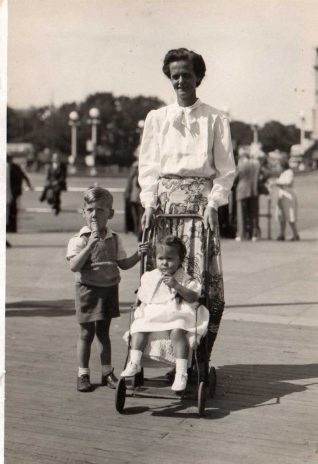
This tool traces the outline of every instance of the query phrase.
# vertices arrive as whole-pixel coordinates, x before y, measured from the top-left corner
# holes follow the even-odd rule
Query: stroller
[[[143,397],[175,400],[179,396],[182,401],[196,401],[199,416],[203,415],[205,410],[206,400],[208,396],[213,397],[215,392],[216,384],[216,372],[214,367],[209,365],[209,332],[201,338],[199,345],[197,342],[197,310],[195,316],[195,341],[189,363],[188,372],[189,381],[186,390],[182,392],[172,392],[169,394],[162,394],[157,383],[164,387],[171,384],[174,378],[174,371],[171,371],[163,378],[148,379],[144,377],[144,371],[143,366],[139,373],[130,378],[121,377],[118,382],[115,397],[115,405],[116,409],[119,413],[123,413],[126,399],[128,397]],[[195,214],[159,214],[154,217],[152,229],[145,230],[142,238],[142,242],[150,241],[154,247],[160,233],[171,232],[171,223],[190,219],[193,221],[199,221],[203,227],[203,220],[202,216]],[[208,306],[209,300],[209,295],[207,289],[208,250],[214,237],[209,227],[205,235],[205,246],[202,293],[200,298],[199,303]],[[133,318],[133,313],[139,303],[138,298],[136,302],[131,308],[129,323],[128,348],[124,369],[125,369],[129,359],[131,345],[131,333],[130,329]],[[151,257],[143,256],[141,260],[140,272],[141,276],[147,270],[153,269],[153,265]],[[154,383],[158,391],[153,392],[153,387]]]

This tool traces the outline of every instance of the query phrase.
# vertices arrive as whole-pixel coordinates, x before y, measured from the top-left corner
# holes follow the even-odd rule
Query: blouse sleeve
[[[155,207],[157,200],[157,181],[159,176],[160,166],[160,159],[158,143],[157,139],[155,115],[155,110],[151,110],[148,114],[145,121],[144,130],[139,155],[139,176],[138,180],[141,188],[140,199],[142,204],[145,208],[150,207]]]
[[[224,205],[228,203],[228,197],[233,184],[236,169],[233,154],[230,130],[229,122],[227,118],[218,116],[215,123],[214,130],[213,157],[216,172],[216,176],[213,182],[213,186],[208,198],[208,205],[216,209],[220,206]]]
[[[294,176],[293,171],[290,169],[288,169],[281,174],[277,180],[276,183],[278,186],[290,186],[293,184],[293,180]]]

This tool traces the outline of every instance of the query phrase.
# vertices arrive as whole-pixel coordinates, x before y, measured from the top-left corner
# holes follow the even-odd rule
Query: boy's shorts
[[[75,287],[75,306],[77,318],[79,323],[83,323],[92,322],[100,320],[106,320],[120,316],[119,308],[118,285],[107,287],[88,286],[84,284],[78,283]]]

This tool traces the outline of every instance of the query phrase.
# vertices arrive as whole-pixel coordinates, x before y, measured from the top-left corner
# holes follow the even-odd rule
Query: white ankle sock
[[[85,368],[79,367],[78,370],[78,377],[82,376],[83,375],[90,375],[90,370],[89,368]]]
[[[178,358],[180,359],[176,359],[176,371],[177,373],[181,373],[181,372],[186,374],[187,373],[187,369],[188,361],[187,359],[182,359]]]
[[[138,350],[131,349],[130,352],[130,361],[138,365],[142,364],[141,363],[142,351]]]
[[[110,365],[102,365],[102,375],[105,376],[109,375],[113,370],[112,366]]]

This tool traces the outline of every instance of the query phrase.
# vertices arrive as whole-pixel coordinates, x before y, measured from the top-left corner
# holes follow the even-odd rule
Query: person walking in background
[[[10,181],[10,173],[11,167],[9,162],[7,158],[6,169],[6,226],[8,231],[9,215],[10,204],[12,196]],[[10,242],[6,239],[6,248],[10,248],[12,246]]]
[[[67,174],[67,168],[66,164],[61,161],[60,153],[53,153],[51,162],[48,169],[45,183],[43,191],[40,197],[41,202],[45,200],[51,205],[57,216],[60,212],[61,206],[61,192],[67,190],[66,182]]]
[[[144,209],[141,204],[140,197],[140,186],[138,180],[138,174],[139,152],[140,146],[138,146],[134,154],[135,160],[131,166],[127,180],[127,183],[125,191],[125,212],[126,228],[126,232],[131,231],[140,239],[141,233],[141,219],[144,213]]]
[[[22,194],[23,186],[23,182],[25,182],[30,190],[34,190],[28,177],[23,170],[19,164],[15,163],[11,157],[8,157],[9,171],[10,169],[9,180],[11,192],[11,199],[8,206],[8,215],[7,232],[16,233],[17,231],[18,217],[18,213],[19,199]]]
[[[272,183],[278,187],[277,216],[279,227],[279,234],[276,240],[285,241],[285,235],[286,225],[288,221],[293,234],[291,241],[296,241],[300,240],[296,224],[297,218],[297,198],[293,188],[294,176],[293,170],[290,168],[287,160],[283,160],[281,163],[282,171],[278,179]]]
[[[259,166],[259,162],[250,159],[247,150],[241,149],[237,166],[236,181],[237,222],[237,232],[236,241],[239,241],[250,238],[254,241],[256,241],[258,237],[258,210],[257,206],[258,202],[258,186]]]

